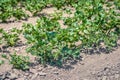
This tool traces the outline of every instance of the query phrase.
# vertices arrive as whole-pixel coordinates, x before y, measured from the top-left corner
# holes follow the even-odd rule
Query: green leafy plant
[[[2,54],[1,57],[7,59],[8,59],[7,55],[6,54]]]
[[[72,28],[76,28],[76,30],[80,35],[80,40],[82,40],[83,46],[84,47],[92,47],[93,45],[93,44],[97,46],[99,46],[99,42],[102,41],[104,41],[107,47],[112,47],[114,46],[112,45],[117,46],[115,45],[119,35],[119,32],[117,33],[116,29],[118,29],[117,25],[119,25],[119,21],[120,19],[116,18],[119,16],[115,11],[116,10],[115,8],[111,8],[106,6],[107,7],[103,7],[104,4],[108,5],[108,2],[104,2],[103,0],[98,0],[100,1],[80,1],[79,0],[78,5],[75,6],[76,10],[75,14],[74,12],[74,17],[72,17],[64,18],[64,24],[67,25]],[[110,37],[112,38],[110,39],[109,40],[111,33],[115,35]],[[107,11],[105,10],[108,9]]]
[[[10,62],[13,66],[14,68],[24,70],[28,70],[29,68],[29,63],[30,65],[29,58],[28,56],[24,56],[18,55],[15,53],[14,54],[9,56],[11,56]]]
[[[47,1],[45,0],[33,0],[35,1],[31,0],[26,0],[23,2],[23,6],[24,6],[26,10],[30,11],[34,16],[37,15],[38,11],[39,13],[44,7],[45,9],[46,4],[47,6]]]
[[[2,60],[0,60],[0,65],[4,64],[4,61]]]
[[[19,39],[19,35],[21,32],[22,31],[15,28],[14,28],[10,31],[12,32],[6,32],[5,30],[1,29],[2,38],[2,42],[7,42],[5,43],[9,46],[15,46],[17,42]]]
[[[65,4],[65,0],[58,0],[60,1],[56,0],[52,0],[53,7],[54,6],[58,8],[58,9],[62,8]]]
[[[5,22],[11,18],[14,17],[17,19],[29,18],[28,17],[28,15],[21,9],[23,8],[19,8],[21,7],[17,5],[21,3],[20,2],[19,0],[1,0],[0,3],[0,12],[1,10],[0,15],[0,20],[3,22]]]
[[[58,0],[60,1],[56,0],[33,0],[35,1],[31,0],[1,0],[0,3],[0,12],[1,10],[0,15],[0,20],[3,22],[5,22],[14,17],[16,19],[27,19],[29,16],[25,11],[31,11],[30,12],[34,15],[32,16],[36,16],[40,11],[43,11],[41,10],[45,8],[50,5],[51,5],[59,9],[67,5],[70,6],[68,5],[72,5],[72,6],[79,1],[75,0]],[[24,9],[26,10],[24,11],[23,9]]]
[[[79,56],[79,49],[75,48],[74,43],[76,39],[77,41],[77,36],[73,37],[72,38],[72,33],[68,31],[70,30],[65,29],[61,29],[60,26],[60,24],[56,21],[58,20],[51,19],[46,17],[42,17],[38,20],[37,21],[37,25],[33,26],[35,25],[29,24],[25,24],[23,25],[24,31],[23,30],[24,34],[24,35],[28,42],[28,44],[32,45],[26,50],[34,55],[36,55],[40,58],[40,62],[43,64],[47,64],[48,63],[52,64],[58,62],[60,62],[57,64],[59,64],[66,60],[66,58],[73,57],[75,58],[75,56]],[[77,51],[77,52],[75,51],[76,49]],[[69,51],[68,53],[66,52]],[[72,46],[73,44],[73,48]],[[73,34],[74,36],[74,33]],[[67,57],[68,56],[70,57]]]
[[[16,9],[12,12],[13,16],[14,17],[19,20],[22,19],[27,19],[29,17],[22,9],[18,8]]]

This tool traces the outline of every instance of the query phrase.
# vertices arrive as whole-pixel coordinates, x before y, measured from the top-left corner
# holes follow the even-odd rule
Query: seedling
[[[29,63],[30,65],[29,61],[29,57],[28,56],[24,56],[18,55],[15,53],[13,55],[9,55],[11,56],[10,63],[11,64],[12,64],[14,68],[24,70],[28,70],[29,68]]]

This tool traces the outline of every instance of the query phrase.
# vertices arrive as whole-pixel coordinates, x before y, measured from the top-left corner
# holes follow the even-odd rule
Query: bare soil
[[[80,59],[79,59],[75,61],[69,61],[62,66],[63,67],[50,66],[44,67],[36,62],[35,61],[35,56],[31,56],[31,55],[26,53],[25,48],[28,46],[24,43],[26,42],[22,35],[20,35],[20,43],[18,46],[14,47],[4,47],[3,50],[0,51],[0,54],[11,54],[15,52],[16,50],[17,54],[24,55],[29,55],[31,60],[34,64],[31,64],[30,70],[28,71],[23,71],[12,68],[12,65],[10,65],[8,60],[4,59],[1,56],[0,59],[6,60],[4,64],[0,66],[0,80],[120,80],[120,49],[119,44],[120,46],[120,40],[118,40],[118,47],[114,48],[115,49],[111,52],[106,54],[102,52],[101,54],[96,52],[96,54],[92,54],[90,55],[82,53]],[[39,17],[32,17],[27,20],[28,21],[24,21],[22,20],[13,22],[5,23],[0,23],[0,28],[2,28],[6,30],[8,30],[15,27],[21,30],[23,22],[24,23],[30,23],[35,24],[35,23],[38,18]],[[47,14],[52,13],[54,9],[49,8],[45,10],[43,10],[43,13],[47,12],[49,12],[45,14]]]

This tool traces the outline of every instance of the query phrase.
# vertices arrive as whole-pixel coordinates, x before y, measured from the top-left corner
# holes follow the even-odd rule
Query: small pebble
[[[40,72],[39,75],[42,76],[46,76],[48,74],[46,73]]]
[[[115,78],[118,79],[119,79],[120,75],[119,74],[115,74]]]
[[[107,80],[107,76],[103,76],[102,80]]]

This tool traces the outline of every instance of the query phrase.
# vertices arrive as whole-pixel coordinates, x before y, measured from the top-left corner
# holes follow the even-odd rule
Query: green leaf
[[[85,34],[89,34],[88,30],[84,30],[84,32]]]
[[[4,64],[4,61],[2,60],[0,60],[0,65]]]

